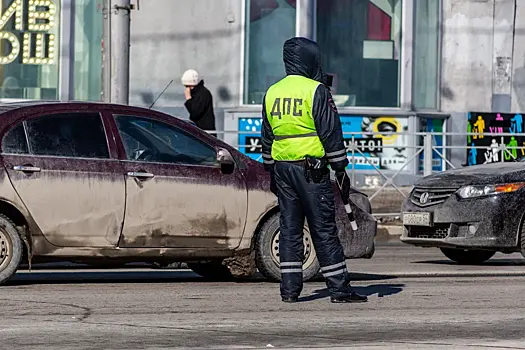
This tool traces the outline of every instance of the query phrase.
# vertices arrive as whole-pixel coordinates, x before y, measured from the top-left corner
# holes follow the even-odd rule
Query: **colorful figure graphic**
[[[477,149],[475,148],[471,148],[469,152],[469,157],[468,162],[469,166],[472,165],[476,165],[477,163]],[[475,147],[475,145],[476,144],[472,143],[472,147]]]
[[[494,162],[498,162],[499,160],[499,145],[495,139],[492,139],[491,145],[490,147],[492,151],[492,161]]]
[[[518,142],[514,136],[513,137],[512,135],[511,140],[507,145],[507,147],[511,148],[512,147],[517,147],[505,152],[505,160],[516,159],[517,157],[517,152]],[[509,153],[510,151],[510,155]]]
[[[475,128],[477,133],[479,134],[479,139],[483,139],[484,137],[483,132],[484,134],[485,128],[485,122],[482,117],[483,116],[478,116],[478,119],[474,125]],[[474,140],[475,139],[478,137],[474,136]]]
[[[472,126],[470,121],[468,121],[467,126],[467,133],[472,133]],[[473,136],[469,135],[467,137],[467,142],[468,144],[471,143],[471,139],[472,137]]]
[[[484,164],[491,163],[493,162],[493,154],[490,147],[488,147],[486,152],[484,154],[485,160]]]
[[[497,126],[499,127],[489,127],[491,133],[503,133],[503,127],[501,126]],[[500,113],[498,113],[496,119],[496,121],[502,121],[504,120]]]
[[[518,133],[518,134],[523,132],[523,118],[521,114],[517,114],[512,118],[511,119],[511,133]]]

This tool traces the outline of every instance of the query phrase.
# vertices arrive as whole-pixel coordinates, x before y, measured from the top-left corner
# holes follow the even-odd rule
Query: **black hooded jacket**
[[[204,82],[202,79],[191,91],[191,98],[184,103],[190,115],[190,120],[194,122],[200,129],[207,130],[215,130],[215,118],[213,108],[213,102],[211,92],[204,86]]]
[[[324,83],[319,85],[314,95],[312,115],[315,123],[316,131],[323,145],[325,152],[325,156],[329,162],[332,169],[337,172],[344,171],[349,162],[346,156],[346,149],[343,140],[343,134],[338,112],[329,89],[325,84],[326,82],[326,77],[321,68],[319,47],[315,42],[305,38],[300,38],[296,37],[288,40],[284,43],[283,50],[283,57],[286,73],[288,75],[300,75]],[[262,118],[263,122],[262,129],[262,153],[265,167],[267,171],[272,171],[274,162],[271,156],[271,149],[274,138],[273,131],[267,119],[265,104],[266,95],[263,99]]]

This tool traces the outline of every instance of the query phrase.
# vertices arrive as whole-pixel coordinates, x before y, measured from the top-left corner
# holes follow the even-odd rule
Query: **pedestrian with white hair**
[[[204,80],[200,79],[197,71],[193,69],[187,69],[181,77],[181,82],[185,89],[184,93],[186,99],[185,106],[190,115],[190,120],[196,124],[200,128],[204,130],[215,130],[215,118],[213,108],[213,100],[211,92],[204,86]],[[213,132],[209,134],[216,136]]]

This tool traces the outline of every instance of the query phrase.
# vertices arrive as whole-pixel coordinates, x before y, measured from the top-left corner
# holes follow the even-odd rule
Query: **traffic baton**
[[[358,227],[351,207],[349,203],[349,198],[345,198],[343,191],[342,184],[339,184],[336,177],[336,181],[338,185],[341,195],[342,200],[348,217],[351,224],[352,229],[357,232]],[[345,176],[347,176],[346,173]]]

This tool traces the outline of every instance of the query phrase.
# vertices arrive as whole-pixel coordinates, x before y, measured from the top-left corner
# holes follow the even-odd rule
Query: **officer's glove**
[[[336,181],[337,185],[341,192],[342,199],[345,204],[348,203],[350,191],[351,184],[350,179],[347,174],[345,170],[336,172]]]

